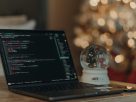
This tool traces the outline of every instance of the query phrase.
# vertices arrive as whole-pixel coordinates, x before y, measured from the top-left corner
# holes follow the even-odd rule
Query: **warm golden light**
[[[74,40],[74,44],[78,47],[80,47],[80,45],[81,39],[79,38],[77,38]]]
[[[85,34],[81,36],[80,36],[82,40],[84,40],[90,42],[92,41],[92,37],[89,35],[85,35]]]
[[[111,18],[113,19],[117,19],[118,17],[118,15],[116,11],[112,10],[111,9],[110,14]]]
[[[132,9],[136,9],[136,3],[134,2],[130,2],[130,6]]]
[[[129,3],[131,1],[129,0],[121,0],[125,3]]]
[[[100,37],[99,36],[99,31],[97,30],[93,30],[91,35],[96,38]]]
[[[115,58],[115,62],[117,63],[120,63],[124,61],[124,56],[120,54],[121,55],[117,55]]]
[[[133,38],[133,32],[131,31],[129,31],[127,35],[129,39],[130,37],[130,39]]]
[[[131,32],[133,31],[129,31],[127,35],[129,39],[134,38],[136,39],[136,31]]]
[[[127,90],[128,88],[129,90],[133,88],[132,86],[127,86]]]
[[[135,42],[134,39],[129,39],[128,42],[128,46],[132,48],[136,47],[135,46]]]
[[[101,0],[101,3],[104,4],[108,4],[108,0]]]
[[[99,26],[104,26],[105,24],[105,20],[103,18],[99,18],[97,22]]]
[[[113,33],[117,32],[116,31],[116,26],[114,21],[112,20],[108,20],[107,25],[109,27],[109,31]]]
[[[81,45],[81,49],[82,47],[83,49],[89,46],[89,42],[85,41],[83,41]]]
[[[113,40],[111,39],[107,39],[106,43],[108,46],[112,46],[113,44]]]
[[[103,42],[105,42],[108,38],[106,34],[102,34],[100,37],[100,40]]]
[[[101,0],[90,0],[89,2],[91,6],[97,6],[100,1]]]
[[[136,0],[82,0],[83,2],[82,4],[81,2],[80,13],[73,19],[78,23],[74,26],[79,27],[79,29],[76,29],[76,35],[74,35],[74,39],[79,38],[81,39],[76,42],[76,43],[80,48],[84,48],[89,45],[93,43],[95,43],[99,45],[101,45],[106,49],[108,50],[111,55],[111,59],[109,60],[112,60],[110,64],[111,67],[114,68],[118,69],[118,71],[122,71],[126,70],[129,65],[132,69],[136,67]],[[90,38],[87,37],[91,36],[90,37]]]
[[[74,40],[74,44],[78,47],[85,48],[88,46],[89,46],[89,42],[81,38],[77,38]]]
[[[134,35],[133,33],[135,40],[136,38],[136,31],[134,31]]]

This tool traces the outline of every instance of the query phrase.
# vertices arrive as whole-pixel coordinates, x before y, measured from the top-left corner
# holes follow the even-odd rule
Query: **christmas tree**
[[[129,72],[134,68],[136,68],[136,0],[84,0],[83,4],[81,7],[81,12],[77,19],[78,24],[75,28],[75,32],[76,36],[74,42],[76,46],[84,49],[92,43],[96,43],[97,44],[102,45],[109,51],[112,56],[111,64],[111,67],[116,69],[119,71],[124,71]]]

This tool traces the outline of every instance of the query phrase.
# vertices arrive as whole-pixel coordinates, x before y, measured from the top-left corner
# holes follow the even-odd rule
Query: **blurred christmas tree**
[[[78,18],[78,24],[75,28],[76,37],[74,42],[77,47],[83,48],[87,47],[90,43],[96,43],[105,46],[112,56],[111,67],[120,70],[129,70],[132,68],[136,68],[136,0],[84,0],[83,5],[81,8],[81,13]]]

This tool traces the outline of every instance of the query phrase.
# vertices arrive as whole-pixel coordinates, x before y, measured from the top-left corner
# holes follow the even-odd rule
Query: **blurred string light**
[[[130,2],[130,6],[132,9],[136,9],[136,2]]]
[[[106,32],[104,35],[103,33],[100,37],[100,41],[104,43],[108,46],[112,46],[113,44],[113,40],[106,35]]]
[[[134,39],[128,39],[128,46],[131,48],[135,48],[135,43]]]
[[[90,0],[89,2],[91,6],[95,6],[93,7],[97,6],[100,1],[101,0]]]
[[[85,35],[87,36],[80,35],[80,37],[79,37],[74,40],[74,44],[79,47],[86,48],[88,45],[89,47],[89,43],[92,41],[92,37],[89,35]]]
[[[129,31],[127,34],[128,38],[131,39],[133,38],[136,39],[136,31]]]
[[[109,46],[112,46],[113,44],[113,40],[111,39],[107,39],[106,43],[108,47]]]
[[[129,31],[127,35],[129,39],[133,38],[133,32],[131,31]]]
[[[133,86],[127,86],[126,88],[129,90],[133,89]]]
[[[110,17],[113,19],[117,19],[118,17],[118,15],[116,11],[115,10],[111,10],[110,13]]]
[[[100,26],[104,26],[105,24],[105,19],[103,18],[99,18],[97,21],[98,25]]]
[[[121,55],[117,55],[115,58],[115,62],[118,63],[122,63],[123,62],[125,58],[124,59],[124,55],[120,54]]]
[[[132,0],[122,0],[124,4],[125,2],[126,4],[130,2]]]
[[[108,4],[108,0],[101,0],[100,2],[103,4]]]
[[[96,38],[100,37],[99,36],[99,32],[96,28],[95,30],[93,30],[91,35]]]
[[[80,38],[76,38],[74,41],[74,44],[79,47],[83,48],[87,48],[85,47],[89,46],[89,42]]]
[[[133,33],[135,40],[136,38],[136,31],[134,31],[134,35]]]
[[[115,33],[116,31],[116,26],[114,20],[109,20],[107,21],[107,25],[109,29],[109,30],[111,33]]]
[[[117,63],[111,66],[113,67],[117,67],[117,69],[119,69],[121,64],[121,67],[125,69],[129,64],[132,65],[131,63],[136,63],[136,53],[135,54],[136,48],[136,0],[85,0],[85,3],[81,9],[83,9],[82,11],[84,10],[79,17],[79,23],[78,28],[79,29],[75,28],[76,36],[76,38],[74,42],[76,46],[77,46],[84,49],[87,46],[93,42],[104,46],[114,57],[113,56],[113,61]],[[135,58],[132,62],[129,62],[129,57],[127,61],[125,58],[125,56],[131,56]],[[86,38],[89,37],[89,39]],[[136,64],[135,67],[136,69]]]
[[[110,0],[89,0],[90,5],[94,7],[98,6],[99,2],[101,2],[101,4],[105,5],[109,3]],[[121,1],[126,4],[130,3],[130,7],[133,9],[136,9],[136,2],[135,2],[131,0],[115,0],[119,2],[120,1]]]
[[[108,46],[112,46],[113,44],[113,40],[106,35],[107,34],[102,34],[100,37],[100,41],[101,41],[107,45]]]
[[[108,37],[106,34],[102,34],[101,36],[100,34],[100,40],[103,42],[107,41]]]

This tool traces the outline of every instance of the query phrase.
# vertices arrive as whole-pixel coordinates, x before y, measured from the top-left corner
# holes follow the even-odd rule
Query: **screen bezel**
[[[5,75],[8,86],[19,85],[21,85],[17,83],[11,84],[8,83],[12,83],[12,79],[13,79],[11,75],[8,75],[7,71],[8,67],[8,65],[5,52],[4,49],[3,43],[2,42],[2,38],[0,38],[0,51],[2,63]],[[29,33],[33,34],[31,33],[37,33],[37,34],[49,32],[47,33],[54,33],[65,34],[66,39],[67,41],[67,39],[66,35],[64,31],[53,31],[49,30],[51,31],[39,30],[13,30],[7,29],[9,30],[5,29],[7,30],[2,29],[1,28],[0,33],[18,33],[22,32],[20,33],[24,32],[25,33],[26,31],[27,35]],[[70,49],[69,50],[69,45],[67,42],[69,53],[70,51],[70,56],[69,54],[71,61],[71,65],[73,66],[73,70],[76,74],[76,70],[74,65],[73,60]],[[66,80],[69,81],[75,81],[76,80],[77,82],[78,78],[76,78],[72,80]],[[40,84],[42,83],[44,82],[40,82]],[[23,85],[25,84],[27,83],[23,83]],[[77,77],[77,74],[76,75]]]

